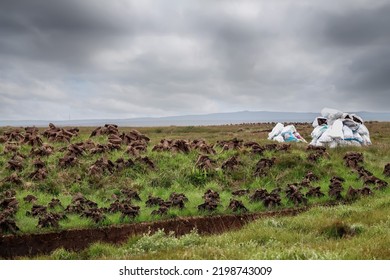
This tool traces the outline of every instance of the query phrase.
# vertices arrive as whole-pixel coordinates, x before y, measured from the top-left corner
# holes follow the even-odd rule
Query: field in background
[[[307,151],[307,144],[293,142],[288,150],[266,150],[261,154],[253,154],[250,148],[243,146],[239,149],[226,150],[215,145],[216,155],[208,155],[214,161],[212,170],[202,170],[195,166],[200,151],[193,150],[188,153],[152,151],[152,147],[164,139],[203,139],[212,146],[222,140],[230,140],[236,138],[244,142],[255,141],[261,146],[273,143],[265,139],[274,124],[250,124],[201,127],[194,126],[180,127],[136,128],[151,139],[146,152],[140,154],[151,159],[157,168],[153,169],[135,161],[135,157],[126,153],[126,145],[118,150],[92,155],[86,153],[80,156],[77,165],[66,168],[58,167],[59,159],[65,156],[69,143],[48,143],[54,147],[55,154],[41,158],[48,170],[48,176],[42,180],[32,180],[28,177],[36,170],[33,164],[36,157],[27,157],[23,170],[18,172],[23,184],[17,185],[3,181],[13,173],[6,165],[14,154],[4,153],[5,145],[0,143],[0,172],[1,192],[14,189],[19,206],[15,216],[16,225],[21,229],[17,234],[62,230],[72,228],[86,228],[167,219],[180,216],[217,215],[234,213],[228,206],[231,199],[240,200],[250,213],[270,210],[262,201],[253,201],[249,198],[256,190],[264,189],[269,192],[281,187],[281,204],[270,208],[274,210],[294,207],[306,203],[293,201],[285,196],[285,189],[288,184],[299,184],[310,171],[320,179],[310,184],[319,188],[326,196],[308,199],[307,205],[322,203],[336,200],[328,194],[331,177],[336,176],[344,178],[342,196],[346,198],[348,187],[361,188],[365,185],[355,171],[345,165],[344,156],[349,151],[362,152],[365,161],[361,164],[375,176],[389,182],[383,174],[384,166],[390,162],[390,123],[368,122],[367,126],[371,133],[372,146],[363,148],[337,148],[313,161],[307,160],[312,151]],[[165,236],[162,232],[144,237],[133,237],[123,246],[96,244],[80,253],[74,253],[61,249],[43,258],[60,258],[115,259],[119,258],[172,259],[256,259],[260,258],[275,259],[388,259],[390,255],[389,208],[389,188],[378,190],[371,186],[373,194],[359,199],[351,204],[332,207],[316,207],[296,217],[272,218],[257,221],[240,230],[216,236],[203,237],[195,232],[181,237]],[[46,205],[54,198],[58,198],[64,206],[69,205],[74,195],[80,193],[103,208],[108,208],[122,193],[123,188],[138,191],[141,201],[132,200],[132,204],[141,208],[137,217],[122,219],[120,213],[104,213],[105,218],[97,223],[92,219],[75,214],[67,214],[68,218],[59,222],[59,228],[37,228],[38,217],[27,216],[26,212],[31,210],[32,204],[23,200],[29,193],[37,197],[37,204]],[[165,215],[151,215],[152,210],[158,210],[158,206],[147,207],[145,203],[150,195],[167,200],[172,192],[184,193],[188,199],[183,209],[171,207]],[[118,158],[131,159],[136,162],[134,166],[113,172],[106,172],[98,176],[88,176],[88,169],[101,157],[115,162]],[[203,194],[209,189],[218,192],[220,197],[216,210],[212,212],[198,210],[198,206],[204,202]],[[256,164],[263,158],[275,158],[275,164],[267,170],[265,175],[255,175]],[[93,128],[80,128],[79,135],[71,139],[71,143],[86,142]],[[234,156],[239,159],[240,164],[232,170],[221,169],[224,162]],[[311,125],[297,124],[297,130],[310,142]],[[90,138],[96,143],[107,144],[107,135]],[[32,147],[23,144],[18,151],[28,156]],[[238,197],[231,192],[243,189],[249,190],[249,194]],[[120,131],[126,133],[132,129],[119,127]],[[1,135],[10,128],[0,128]],[[55,208],[53,212],[62,212],[62,208]],[[309,188],[302,188],[302,194],[306,193]]]

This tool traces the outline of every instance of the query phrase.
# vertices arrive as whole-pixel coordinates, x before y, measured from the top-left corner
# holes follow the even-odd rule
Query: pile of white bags
[[[344,113],[335,109],[325,108],[321,110],[321,117],[317,117],[312,124],[314,128],[311,134],[313,139],[310,144],[316,146],[328,146],[332,148],[339,146],[360,146],[371,145],[371,142],[369,132],[362,119],[362,118],[354,114]]]
[[[268,135],[268,139],[280,142],[303,142],[307,143],[305,139],[299,134],[294,126],[295,125],[289,125],[285,126],[281,123],[277,123],[276,125]]]

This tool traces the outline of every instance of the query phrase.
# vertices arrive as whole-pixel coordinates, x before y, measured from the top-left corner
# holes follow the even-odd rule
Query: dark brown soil
[[[27,196],[23,198],[24,201],[30,203],[35,203],[37,201],[37,197],[33,195],[29,194]]]
[[[153,210],[151,213],[151,215],[161,215],[159,216],[167,215],[169,209],[170,208],[163,205],[161,206],[160,206],[158,210]]]
[[[268,158],[261,158],[256,164],[255,170],[254,173],[255,176],[266,176],[269,170],[274,164],[276,160],[276,158],[266,159]]]
[[[305,179],[306,179],[312,182],[315,181],[319,180],[318,176],[317,176],[311,171],[310,171],[305,175]]]
[[[72,137],[77,136],[80,129],[76,128],[67,129],[61,128],[57,128],[54,124],[50,123],[48,129],[47,129],[43,132],[43,136],[47,138],[49,141],[56,142],[65,142],[69,143]]]
[[[31,173],[28,177],[29,178],[36,181],[41,181],[45,179],[48,175],[48,170],[47,172],[46,168],[40,168]]]
[[[47,207],[43,205],[33,205],[31,209],[31,211],[27,211],[26,214],[26,216],[31,216],[35,217],[37,216],[41,216],[47,213]]]
[[[383,173],[385,176],[390,177],[390,163],[389,163],[385,165]]]
[[[155,145],[152,150],[155,151],[167,151],[176,152],[189,153],[191,150],[191,145],[189,141],[180,139],[170,140],[172,139],[162,139],[159,144]]]
[[[315,151],[310,153],[307,158],[308,160],[308,161],[312,162],[316,162],[321,158],[327,155],[327,153],[323,150],[315,150]]]
[[[156,167],[154,163],[149,157],[145,156],[146,157],[138,157],[136,160],[141,163],[146,165],[149,168],[153,170],[157,168]]]
[[[57,207],[59,207],[63,208],[63,207],[60,200],[56,198],[52,198],[52,200],[48,203],[48,207],[51,209],[53,209]]]
[[[57,213],[45,213],[40,216],[39,217],[38,223],[37,227],[41,228],[52,227],[58,228],[59,226],[59,222],[61,219],[65,219],[66,217],[65,215]]]
[[[287,144],[283,143],[285,144],[278,145],[277,150],[280,151],[286,151],[290,150],[291,146],[291,144]]]
[[[196,167],[203,170],[209,170],[213,169],[213,165],[215,162],[215,160],[211,159],[206,155],[199,155],[199,156],[195,164]]]
[[[364,162],[364,158],[362,153],[352,152],[347,152],[344,157],[343,159],[344,159],[346,166],[351,168],[356,169],[359,167],[359,164]]]
[[[328,192],[329,196],[337,200],[341,200],[343,198],[342,195],[343,187],[342,185],[345,180],[344,178],[333,176],[330,180],[329,190]]]
[[[268,196],[268,191],[265,189],[257,189],[251,197],[250,195],[250,199],[252,202],[261,201],[267,196]]]
[[[320,151],[324,152],[326,151],[326,147],[318,146],[309,145],[306,149],[306,150],[311,151]]]
[[[242,189],[240,190],[232,191],[232,193],[231,194],[235,196],[242,196],[250,193],[250,190],[248,189]]]
[[[59,159],[59,166],[61,166],[63,168],[74,166],[78,163],[78,158],[77,160],[76,156],[72,155],[73,156],[64,156],[64,157]]]
[[[221,168],[226,171],[230,171],[234,170],[241,164],[237,156],[232,156],[232,157],[223,162]]]
[[[0,213],[0,234],[4,234],[9,233],[16,234],[19,229],[16,224],[14,219],[13,218],[8,212],[5,211]],[[0,250],[1,252],[1,248],[0,246]]]
[[[98,223],[104,220],[105,218],[104,214],[102,209],[96,208],[88,208],[90,209],[85,209],[81,215],[81,217],[91,218],[95,223]]]
[[[232,210],[234,212],[247,212],[248,210],[244,205],[242,201],[236,200],[235,199],[231,199],[229,205],[228,204],[228,209]]]
[[[267,144],[264,146],[265,150],[272,151],[278,150],[277,149],[278,145],[276,144]]]
[[[131,219],[132,219],[139,215],[140,209],[140,207],[138,206],[131,205],[127,204],[123,204],[123,205],[120,211],[122,214],[120,219],[123,220],[127,217]]]
[[[300,192],[300,188],[297,186],[293,184],[289,184],[286,189],[285,191],[286,193],[286,197],[296,205],[302,204],[306,204],[307,202],[307,198]]]
[[[219,193],[210,189],[209,189],[203,194],[204,202],[205,203],[198,205],[198,210],[203,211],[215,211],[217,208],[220,202],[220,197]]]
[[[149,199],[145,202],[146,206],[150,207],[160,205],[163,203],[164,203],[164,199],[163,199],[159,197],[154,197],[149,195],[148,198]]]
[[[17,185],[22,185],[23,183],[22,179],[20,178],[18,174],[14,172],[15,173],[13,173],[9,176],[4,178],[1,182],[11,183]]]
[[[24,166],[23,165],[24,159],[19,157],[15,157],[15,156],[9,160],[8,163],[8,168],[11,170],[15,171],[19,171],[23,170]]]
[[[243,140],[235,138],[234,139],[228,140],[217,141],[217,146],[222,147],[223,151],[232,150],[239,150],[242,148],[243,144]]]
[[[54,150],[55,149],[51,146],[47,144],[42,144],[44,145],[40,147],[35,149],[36,148],[32,148],[30,152],[31,155],[36,156],[48,156],[52,154]]]
[[[323,197],[325,195],[322,191],[321,193],[321,187],[317,186],[319,187],[310,187],[307,193],[306,192],[306,197]]]
[[[255,202],[262,201],[265,207],[269,208],[282,205],[281,204],[280,189],[275,189],[270,193],[265,189],[257,189],[251,197],[250,195],[250,200],[251,202]]]
[[[215,149],[210,145],[203,139],[196,139],[192,141],[191,140],[190,146],[191,144],[191,148],[198,151],[203,154],[208,154],[215,155],[216,153]]]

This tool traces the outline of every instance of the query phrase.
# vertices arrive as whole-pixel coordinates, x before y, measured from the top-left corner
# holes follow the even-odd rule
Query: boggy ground
[[[148,260],[157,259],[204,259],[209,260],[254,259],[321,260],[390,260],[390,208],[389,197],[390,193],[386,191],[383,195],[365,197],[350,204],[330,207],[314,207],[296,216],[274,217],[260,219],[247,224],[241,230],[234,229],[221,234],[203,236],[195,231],[182,236],[177,236],[159,231],[153,234],[146,234],[129,238],[126,242],[116,245],[98,242],[81,251],[76,252],[61,248],[48,255],[41,255],[34,259],[140,259]]]
[[[264,139],[274,124],[247,124],[231,126],[197,127],[140,128],[135,131],[110,125],[97,130],[87,128],[75,129],[58,129],[54,125],[44,130],[22,129],[18,132],[11,128],[0,128],[0,133],[3,137],[0,146],[0,165],[2,228],[3,234],[17,234],[60,231],[71,228],[97,228],[109,225],[135,223],[143,221],[167,220],[171,218],[204,215],[216,215],[247,212],[251,213],[310,205],[321,202],[358,199],[366,195],[377,196],[386,195],[388,178],[385,166],[390,162],[389,149],[389,123],[367,123],[374,145],[366,148],[341,148],[326,151],[308,150],[305,144],[277,145]],[[298,131],[309,140],[310,124],[297,124]],[[184,195],[186,199],[178,202],[170,197],[175,193]],[[151,205],[146,203],[151,196],[161,202]],[[345,158],[349,151],[362,154]],[[129,194],[136,192],[139,199]],[[357,158],[356,166],[350,161]],[[30,195],[36,199],[26,199]]]

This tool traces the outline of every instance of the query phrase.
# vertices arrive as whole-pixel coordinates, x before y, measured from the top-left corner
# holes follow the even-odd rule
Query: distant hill
[[[114,123],[120,126],[129,127],[158,126],[168,126],[211,125],[236,124],[243,123],[280,122],[312,122],[314,118],[320,115],[319,113],[278,112],[262,111],[243,111],[239,112],[220,113],[197,115],[190,115],[150,118],[113,119],[72,120],[55,121],[45,120],[0,120],[0,126],[29,126],[46,127],[51,122],[59,126],[100,126],[109,123]],[[355,113],[360,116],[366,121],[390,121],[390,113],[356,112]]]

